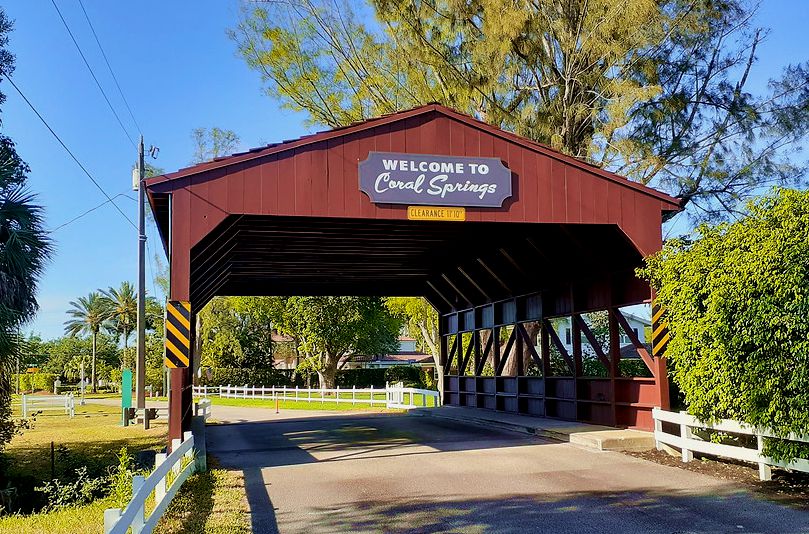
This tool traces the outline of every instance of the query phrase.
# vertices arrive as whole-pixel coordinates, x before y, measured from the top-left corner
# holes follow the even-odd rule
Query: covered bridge
[[[676,199],[436,104],[432,104],[218,159],[147,180],[147,193],[170,264],[170,300],[189,302],[192,316],[216,295],[364,295],[425,297],[439,311],[445,403],[622,426],[650,428],[652,407],[668,405],[665,362],[632,339],[651,377],[622,376],[619,335],[632,335],[618,308],[650,301],[650,288],[633,274],[643,257],[660,249],[662,214],[680,209]],[[188,367],[171,370],[170,437],[177,437],[190,425],[192,372]],[[598,341],[583,313],[608,311],[608,344]],[[560,317],[568,317],[573,331],[571,351],[566,350],[550,323]],[[602,372],[587,377],[588,350]]]

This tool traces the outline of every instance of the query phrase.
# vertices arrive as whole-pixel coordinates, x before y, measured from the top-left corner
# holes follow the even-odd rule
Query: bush
[[[198,385],[214,386],[235,385],[244,385],[269,387],[276,386],[303,386],[302,378],[299,384],[292,380],[293,370],[266,369],[232,368],[210,368],[202,370],[201,377],[196,378]],[[208,371],[210,371],[210,379],[208,376]]]
[[[12,375],[11,384],[12,390],[16,390],[17,377],[19,376],[20,392],[27,392],[40,391],[53,392],[54,384],[59,375],[48,373],[21,373]]]
[[[683,394],[689,412],[706,423],[721,418],[735,419],[756,427],[768,428],[783,436],[793,433],[803,435],[809,427],[809,372],[809,321],[806,314],[809,309],[809,268],[809,192],[779,190],[749,206],[749,215],[734,223],[698,229],[698,240],[670,240],[659,253],[647,259],[647,267],[639,273],[657,290],[657,300],[666,310],[671,336],[666,352],[673,378]],[[780,461],[795,458],[797,445],[768,439],[764,453]]]
[[[106,494],[109,481],[108,477],[91,478],[87,473],[87,468],[83,466],[75,470],[75,479],[70,482],[63,482],[58,479],[53,480],[40,487],[35,488],[35,490],[44,493],[47,499],[47,505],[43,511],[50,511],[77,505],[87,504]]]
[[[394,383],[402,382],[405,387],[409,387],[424,388],[422,369],[419,367],[407,365],[409,366],[402,366],[390,367],[385,370],[385,379],[387,382]]]
[[[336,378],[336,382],[339,387],[345,387],[349,388],[355,386],[358,388],[368,388],[372,386],[376,388],[384,388],[386,380],[386,369],[370,368],[372,369],[347,369],[338,371]]]

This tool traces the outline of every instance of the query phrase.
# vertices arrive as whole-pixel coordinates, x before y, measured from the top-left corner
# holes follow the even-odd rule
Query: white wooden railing
[[[785,438],[765,429],[757,429],[745,424],[732,420],[722,420],[709,424],[701,422],[685,412],[671,412],[653,408],[653,414],[655,425],[655,437],[657,448],[661,449],[663,443],[680,449],[683,463],[693,460],[694,452],[754,463],[759,465],[759,475],[761,480],[771,480],[771,467],[775,466],[809,473],[809,459],[796,459],[791,462],[780,462],[763,455],[764,438],[772,438],[809,443],[809,436],[790,435]],[[704,429],[741,435],[756,436],[756,449],[741,446],[705,441],[694,435],[693,429]],[[663,432],[663,422],[679,424],[679,435]]]
[[[72,418],[75,414],[75,399],[72,393],[61,395],[29,395],[23,394],[21,397],[21,414],[24,419],[30,414],[42,410],[64,410],[64,413]]]
[[[104,515],[104,534],[128,534],[130,527],[132,534],[151,534],[182,484],[191,474],[199,469],[204,469],[204,458],[194,458],[194,437],[190,431],[184,433],[184,440],[173,439],[171,454],[160,453],[156,455],[155,468],[147,478],[137,475],[132,477],[132,499],[123,511],[119,508],[106,509]],[[145,511],[145,504],[151,493],[154,493],[154,506],[147,518]],[[169,487],[167,489],[167,478],[171,472],[174,476]]]
[[[202,416],[204,420],[208,420],[211,414],[211,406],[212,404],[210,398],[204,398],[194,403],[194,416]]]
[[[312,389],[281,386],[239,386],[229,385],[217,387],[201,386],[194,386],[192,395],[206,398],[211,397],[253,399],[282,400],[314,403],[349,403],[353,405],[385,406],[390,408],[409,409],[430,406],[440,406],[440,396],[437,391],[402,387],[401,384],[389,385],[384,388],[356,388]]]

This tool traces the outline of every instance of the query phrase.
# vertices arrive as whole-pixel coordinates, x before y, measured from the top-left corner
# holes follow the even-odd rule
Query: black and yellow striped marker
[[[165,329],[166,342],[165,363],[168,368],[184,368],[189,366],[190,357],[191,335],[190,331],[191,311],[190,303],[183,301],[169,301],[167,305]]]
[[[655,303],[652,307],[652,355],[655,357],[663,356],[667,345],[670,339],[669,324],[665,314],[663,307]]]

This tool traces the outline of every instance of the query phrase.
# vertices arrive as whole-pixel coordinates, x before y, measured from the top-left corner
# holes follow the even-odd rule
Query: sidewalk
[[[640,451],[654,448],[654,437],[652,433],[638,430],[616,428],[584,423],[506,413],[480,409],[451,406],[443,406],[439,408],[420,408],[409,411],[412,415],[443,418],[460,422],[492,427],[535,435],[542,437],[575,444],[599,450],[626,451]]]

